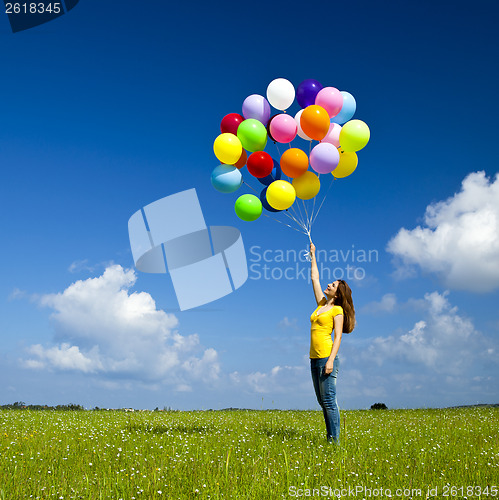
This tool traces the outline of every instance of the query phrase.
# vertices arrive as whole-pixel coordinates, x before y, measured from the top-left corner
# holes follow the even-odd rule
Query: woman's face
[[[337,280],[327,285],[327,286],[323,293],[324,293],[326,297],[331,298],[335,297],[336,295],[337,289],[339,284],[339,280]]]

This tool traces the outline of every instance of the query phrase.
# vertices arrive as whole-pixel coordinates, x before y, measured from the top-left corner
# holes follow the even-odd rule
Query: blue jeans
[[[318,402],[322,408],[326,425],[327,439],[332,440],[337,443],[340,436],[340,413],[336,397],[336,381],[339,368],[339,359],[336,355],[333,366],[333,371],[328,375],[323,374],[326,363],[329,358],[320,358],[310,359],[311,363],[311,373],[314,387]]]

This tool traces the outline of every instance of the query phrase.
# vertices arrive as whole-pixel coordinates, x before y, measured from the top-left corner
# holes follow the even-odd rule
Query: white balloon
[[[295,116],[295,120],[297,123],[298,128],[297,135],[303,139],[309,141],[313,140],[305,134],[302,129],[300,124],[301,114],[303,113],[304,109],[302,109],[297,112]]]
[[[290,107],[294,100],[295,96],[295,90],[293,84],[289,81],[282,78],[274,79],[268,86],[267,91],[267,99],[274,108],[283,111]]]

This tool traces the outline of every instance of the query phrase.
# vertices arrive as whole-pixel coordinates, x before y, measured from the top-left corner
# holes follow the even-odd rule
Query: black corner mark
[[[5,12],[8,16],[11,27],[14,33],[32,28],[50,21],[59,17],[73,8],[78,4],[79,0],[13,0],[15,1],[4,0],[5,8]]]

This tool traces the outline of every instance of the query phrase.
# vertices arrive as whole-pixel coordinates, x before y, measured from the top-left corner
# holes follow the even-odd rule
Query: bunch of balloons
[[[237,191],[243,183],[242,169],[245,165],[249,174],[260,182],[261,186],[259,195],[243,194],[235,201],[235,211],[238,217],[245,221],[253,221],[260,217],[264,209],[269,212],[284,212],[298,224],[302,231],[310,235],[310,229],[314,218],[304,204],[305,217],[299,205],[295,208],[296,200],[315,200],[321,188],[320,174],[331,174],[336,178],[346,177],[356,169],[358,162],[357,152],[367,145],[371,133],[365,122],[353,118],[356,110],[356,101],[350,93],[331,87],[323,87],[318,81],[311,79],[301,82],[296,89],[290,81],[278,77],[267,86],[266,98],[256,94],[248,96],[242,104],[242,114],[234,113],[227,114],[221,121],[221,133],[214,141],[214,152],[220,163],[212,172],[211,181],[215,189],[223,193],[231,193]],[[279,161],[274,160],[266,150],[268,138],[275,143],[279,154]],[[303,149],[291,144],[297,137],[308,143],[308,154]],[[301,109],[293,116],[286,112],[296,99]],[[277,144],[288,144],[288,148],[281,155]],[[277,110],[277,114],[272,114],[271,106]]]

